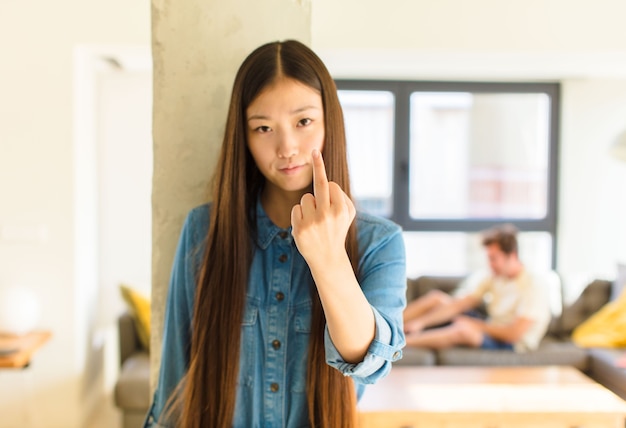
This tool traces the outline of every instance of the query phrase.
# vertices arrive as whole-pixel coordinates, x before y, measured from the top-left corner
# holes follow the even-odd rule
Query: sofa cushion
[[[120,357],[120,367],[126,359],[135,353],[144,349],[142,346],[138,336],[134,320],[132,316],[129,312],[123,312],[118,318],[119,345]]]
[[[114,396],[116,405],[122,409],[133,409],[147,412],[149,406],[150,396],[150,367],[149,354],[146,352],[137,352],[126,359],[122,365],[119,376],[115,386]]]
[[[569,342],[556,341],[546,338],[540,344],[539,349],[523,353],[504,350],[486,350],[458,347],[437,351],[437,359],[439,365],[499,366],[526,366],[549,365],[568,365],[584,371],[589,368],[589,357],[586,350],[577,347]]]
[[[589,348],[594,347],[613,348],[626,347],[626,294],[622,294],[618,299],[607,303],[598,311],[592,315],[575,328],[572,333],[572,341],[579,346]]]
[[[426,294],[428,292],[434,289],[440,290],[450,294],[454,291],[464,278],[464,276],[429,276],[421,276],[417,278],[409,278],[407,281],[407,302],[411,301]]]
[[[407,365],[418,365],[422,366],[427,365],[436,365],[436,359],[435,352],[432,350],[424,348],[406,347],[403,350],[403,355],[401,359],[395,362],[394,361],[394,366]]]
[[[150,299],[139,291],[125,284],[120,284],[120,291],[123,298],[126,303],[135,323],[137,335],[138,335],[140,342],[144,348],[149,350],[150,342],[150,324],[151,310]]]
[[[590,367],[589,374],[596,382],[600,383],[621,397],[626,400],[626,368],[616,367],[616,361],[626,353],[626,349],[592,348],[588,350],[590,355]]]
[[[578,299],[571,304],[564,307],[562,312],[560,325],[561,333],[561,337],[565,338],[569,338],[574,328],[587,319],[601,308],[609,301],[611,289],[611,282],[606,280],[594,280],[584,289]]]

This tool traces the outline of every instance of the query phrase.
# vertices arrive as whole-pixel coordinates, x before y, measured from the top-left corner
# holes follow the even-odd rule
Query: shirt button
[[[393,360],[397,360],[400,356],[400,352],[398,351],[394,352],[394,353],[392,357]]]
[[[283,293],[281,292],[277,292],[275,296],[278,301],[280,301],[284,300],[284,296],[285,297]]]
[[[287,261],[288,257],[286,254],[281,254],[278,259],[279,261],[279,262],[283,263]]]
[[[270,386],[270,390],[273,392],[277,392],[279,390],[279,386],[278,383],[272,383]]]
[[[274,340],[272,343],[273,348],[276,350],[278,350],[281,346],[281,342],[278,340]]]
[[[285,231],[280,231],[282,232],[278,232],[280,233],[278,234],[281,239],[286,239],[288,237],[288,233]]]

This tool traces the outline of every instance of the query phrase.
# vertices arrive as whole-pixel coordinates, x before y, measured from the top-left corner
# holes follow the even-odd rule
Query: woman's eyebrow
[[[295,115],[303,112],[309,110],[320,110],[320,107],[312,105],[308,105],[306,106],[300,107],[295,109],[290,112],[291,115]],[[247,118],[247,121],[256,120],[267,120],[271,119],[267,116],[262,114],[253,114]]]
[[[269,117],[262,115],[253,115],[249,117],[248,116],[247,121],[256,120],[268,120],[269,118]]]
[[[313,109],[314,110],[319,110],[320,108],[316,106],[312,105],[308,105],[296,109],[292,111],[291,112],[292,116],[294,114],[302,113],[301,112]]]

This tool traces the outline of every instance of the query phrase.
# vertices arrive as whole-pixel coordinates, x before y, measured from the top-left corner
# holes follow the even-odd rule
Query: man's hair
[[[485,247],[494,244],[498,245],[502,252],[508,255],[514,254],[518,254],[518,247],[517,236],[518,230],[513,224],[501,224],[503,225],[498,225],[486,230],[482,234],[482,243]]]

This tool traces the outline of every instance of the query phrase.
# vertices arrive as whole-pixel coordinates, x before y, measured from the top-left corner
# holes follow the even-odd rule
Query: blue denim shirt
[[[243,318],[238,382],[234,426],[243,428],[278,427],[299,428],[308,426],[308,412],[306,400],[306,368],[312,304],[309,289],[312,278],[307,264],[299,253],[289,230],[275,226],[257,203],[258,238],[249,278],[246,305]],[[327,329],[325,333],[326,362],[354,380],[358,396],[362,395],[366,384],[373,383],[387,374],[392,362],[400,358],[405,341],[402,324],[402,312],[406,303],[405,249],[400,227],[387,220],[360,213],[356,216],[360,256],[359,283],[373,310],[376,324],[375,336],[362,362],[355,364],[345,362],[333,344]],[[203,205],[192,210],[185,221],[174,261],[166,307],[161,364],[157,388],[144,427],[168,427],[163,421],[158,421],[168,397],[188,368],[190,343],[190,330],[198,267],[202,260],[203,247],[208,228],[210,205]]]

